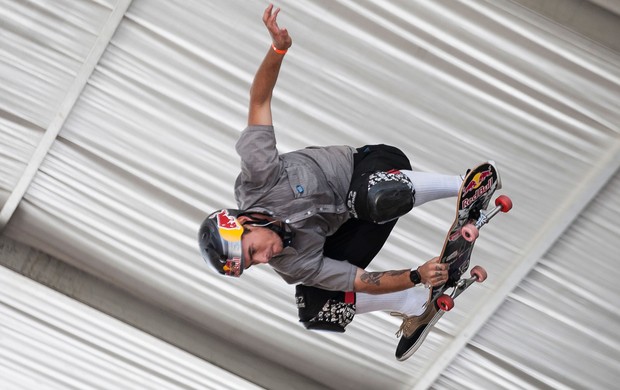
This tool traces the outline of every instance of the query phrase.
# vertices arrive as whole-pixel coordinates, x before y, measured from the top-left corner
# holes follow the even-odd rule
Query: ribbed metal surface
[[[557,357],[592,347],[589,318],[605,318],[608,308],[590,303],[602,290],[597,274],[586,271],[597,263],[613,281],[619,274],[612,266],[614,250],[607,239],[592,245],[578,257],[566,246],[576,228],[601,218],[612,228],[618,203],[586,207],[620,165],[620,55],[510,1],[484,2],[282,1],[280,23],[290,30],[294,43],[286,58],[275,94],[273,109],[279,147],[282,152],[310,145],[386,143],[398,145],[413,159],[414,169],[458,174],[480,161],[492,159],[498,163],[506,192],[516,205],[511,215],[498,217],[483,231],[472,261],[487,268],[490,278],[460,298],[454,311],[444,316],[421,350],[405,364],[393,360],[398,321],[384,313],[359,316],[343,335],[306,332],[297,322],[292,287],[284,284],[270,269],[257,267],[237,282],[216,277],[202,262],[195,244],[196,229],[208,211],[233,204],[232,185],[240,164],[233,143],[245,125],[249,85],[270,41],[260,19],[265,3],[236,0],[223,2],[134,0],[4,233],[119,287],[172,315],[189,320],[209,333],[332,388],[408,388],[416,385],[459,386],[485,367],[486,386],[579,387],[586,381],[601,389],[612,381],[594,369],[565,376],[574,367],[565,360],[539,358],[552,347]],[[88,1],[47,4],[4,1],[1,32],[10,39],[1,42],[0,122],[2,174],[0,193],[11,192],[89,48],[114,5]],[[372,267],[379,270],[414,267],[437,254],[454,213],[452,199],[422,206],[403,219]],[[570,300],[575,312],[549,315],[538,295],[544,292],[551,301]],[[604,349],[593,348],[593,358],[606,354],[618,360],[620,352],[613,342]],[[596,325],[613,341],[617,320]],[[576,282],[562,266],[569,256],[581,280]],[[237,375],[243,375],[243,367],[226,367]],[[567,295],[562,286],[580,284]],[[620,293],[612,282],[603,290]],[[253,376],[248,380],[262,384],[265,378]],[[558,323],[568,330],[558,333]]]
[[[0,267],[0,317],[0,378],[3,389],[177,389],[198,388],[203,389],[260,388],[222,369],[147,335],[120,322],[6,269]]]
[[[558,389],[615,388],[619,378],[620,366],[618,355],[620,334],[617,325],[620,321],[620,312],[615,304],[619,298],[613,251],[609,249],[620,237],[618,199],[620,195],[620,176],[616,175],[588,208],[510,296],[505,303],[433,387],[438,389],[489,388],[539,389],[548,388]]]

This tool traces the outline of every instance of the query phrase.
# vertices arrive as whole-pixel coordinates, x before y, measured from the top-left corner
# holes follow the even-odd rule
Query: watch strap
[[[421,283],[421,276],[417,269],[412,269],[409,276],[412,283],[417,284]]]

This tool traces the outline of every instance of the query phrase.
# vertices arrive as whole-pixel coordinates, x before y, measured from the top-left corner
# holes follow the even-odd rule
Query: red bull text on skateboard
[[[489,191],[492,187],[494,182],[493,177],[491,170],[487,170],[476,174],[472,179],[463,192],[463,197],[461,207],[463,209],[468,207],[478,199]],[[469,193],[475,190],[474,194],[470,196]],[[488,182],[484,183],[487,178],[489,178]]]

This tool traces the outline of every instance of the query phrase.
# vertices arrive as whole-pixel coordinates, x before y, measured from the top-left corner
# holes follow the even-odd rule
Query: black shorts
[[[337,260],[348,261],[355,266],[365,269],[382,248],[398,220],[394,220],[383,224],[355,218],[349,218],[333,235],[326,237],[323,252],[324,256]],[[343,332],[344,328],[352,319],[354,312],[349,310],[350,306],[355,304],[355,295],[348,292],[324,290],[320,288],[302,285],[298,285],[296,289],[296,296],[300,321],[309,329],[316,329],[333,330]],[[378,171],[388,171],[394,169],[399,169],[411,170],[410,160],[397,148],[386,145],[368,145],[357,149],[354,159],[354,172],[349,190],[363,191],[367,190],[367,175]],[[341,311],[347,315],[342,315],[337,326],[329,322],[317,321],[317,313],[323,309],[328,302],[334,302],[333,307],[341,303]]]
[[[393,146],[380,144],[378,145],[368,145],[358,148],[354,156],[354,169],[351,187],[354,187],[357,180],[365,174],[380,171],[388,171],[394,169],[412,170],[411,163],[405,154],[399,149]]]
[[[323,254],[327,257],[338,260],[346,260],[361,268],[366,268],[371,261],[378,253],[388,238],[397,220],[382,224],[378,224],[360,219],[351,218],[340,227],[333,235],[326,238]],[[381,145],[369,145],[359,148],[354,156],[354,171],[349,191],[367,192],[367,175],[379,171],[388,171],[394,169],[399,169],[411,170],[411,165],[409,160],[402,151],[392,146],[380,144]]]

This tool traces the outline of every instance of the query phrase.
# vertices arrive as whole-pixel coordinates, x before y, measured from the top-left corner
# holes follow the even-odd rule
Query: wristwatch
[[[413,268],[410,272],[410,278],[411,282],[417,285],[417,284],[421,283],[421,276],[417,269],[413,270]]]

